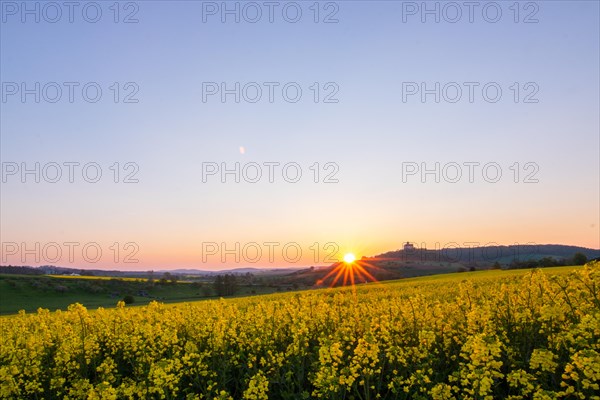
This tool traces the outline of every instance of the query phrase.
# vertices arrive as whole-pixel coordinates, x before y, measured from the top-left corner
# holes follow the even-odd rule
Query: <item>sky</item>
[[[325,265],[349,252],[366,257],[400,248],[406,240],[427,248],[497,244],[566,244],[600,249],[599,3],[595,1],[483,2],[432,2],[373,1],[223,2],[181,1],[14,2],[2,0],[0,31],[0,137],[2,168],[0,233],[3,265],[58,265],[86,268],[137,270],[189,268],[208,269]]]

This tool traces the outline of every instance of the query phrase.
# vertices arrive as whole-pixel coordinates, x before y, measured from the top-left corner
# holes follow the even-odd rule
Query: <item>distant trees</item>
[[[538,261],[534,260],[528,260],[522,261],[515,259],[514,258],[509,265],[509,269],[528,269],[535,268],[539,267]]]
[[[126,304],[130,304],[134,303],[135,300],[133,296],[131,295],[126,295],[125,297],[124,295],[123,302]]]
[[[219,275],[218,275],[213,283],[213,287],[215,291],[218,296],[223,296],[225,291],[224,288],[224,280],[223,276]]]
[[[218,275],[215,279],[213,286],[215,291],[218,296],[227,296],[234,295],[237,291],[238,288],[236,275],[231,274],[224,275]]]
[[[177,276],[169,272],[165,272],[160,280],[160,283],[163,284],[171,283],[173,284],[177,282],[178,280]]]
[[[544,257],[538,261],[538,266],[541,267],[551,267],[556,265],[556,261],[552,258],[550,257]]]
[[[254,284],[255,280],[255,276],[252,273],[248,272],[242,276],[242,283],[245,284],[250,285]]]
[[[577,252],[573,257],[573,265],[584,265],[587,261],[588,260],[586,255],[580,252]]]
[[[0,266],[0,273],[5,274],[10,274],[31,275],[43,275],[43,272],[35,268],[30,267],[26,266],[15,266],[10,265],[6,266]]]
[[[580,252],[576,252],[572,258],[566,259],[561,258],[545,257],[538,260],[528,260],[520,261],[515,259],[510,263],[509,268],[512,269],[539,268],[570,265],[584,265],[588,260],[587,256]]]

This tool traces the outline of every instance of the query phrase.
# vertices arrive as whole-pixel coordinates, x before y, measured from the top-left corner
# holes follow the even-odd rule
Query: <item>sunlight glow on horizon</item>
[[[576,6],[544,1],[541,23],[515,23],[509,6],[498,23],[460,21],[423,24],[417,15],[402,23],[402,2],[340,2],[339,23],[315,23],[307,9],[299,23],[259,21],[255,23],[224,23],[215,15],[206,23],[198,24],[203,2],[143,2],[140,23],[112,23],[108,10],[100,23],[47,23],[23,23],[17,14],[2,24],[0,67],[5,83],[20,88],[2,103],[0,156],[5,166],[0,199],[1,207],[2,265],[52,265],[84,269],[135,271],[189,269],[205,270],[343,267],[338,280],[353,279],[344,273],[364,267],[372,257],[401,249],[407,240],[420,249],[555,244],[600,249],[598,98],[599,2],[577,2]],[[104,89],[99,102],[87,102],[82,89],[92,82]],[[504,89],[497,103],[482,96],[488,83]],[[499,166],[499,181],[483,172],[487,164]],[[126,82],[140,88],[130,104]],[[62,97],[52,103],[54,82],[62,89]],[[533,94],[525,85],[540,87],[534,102],[524,101]],[[70,101],[68,82],[77,82],[75,100]],[[204,83],[216,86],[220,92],[205,96]],[[415,84],[416,93],[407,97],[403,84]],[[463,92],[454,103],[454,82]],[[59,164],[60,179],[54,183],[55,165]]]

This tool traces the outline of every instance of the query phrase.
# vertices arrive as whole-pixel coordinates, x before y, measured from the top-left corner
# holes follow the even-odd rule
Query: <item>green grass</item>
[[[74,275],[59,275],[44,275],[51,278],[66,279],[75,279],[98,280],[112,280],[117,279],[122,281],[143,282],[147,280],[140,278],[122,277],[100,276]],[[25,276],[24,274],[20,276]]]
[[[135,300],[134,304],[146,304],[153,300],[165,302],[193,300],[212,295],[203,288],[188,282],[184,282],[162,284],[158,283],[150,284],[146,281],[137,279],[96,277],[62,276],[35,276],[2,274],[0,278],[0,315],[13,314],[21,310],[28,312],[36,311],[39,307],[54,310],[67,308],[69,304],[79,302],[91,309],[99,307],[113,307],[127,295],[132,295]]]
[[[86,276],[32,275],[0,274],[0,315],[14,314],[22,310],[29,312],[35,312],[39,308],[45,308],[53,311],[58,309],[66,310],[69,305],[75,303],[80,303],[89,309],[115,307],[118,301],[122,300],[127,294],[134,297],[134,305],[143,305],[153,301],[167,303],[204,300],[210,298],[216,298],[210,282],[195,283],[187,281],[181,281],[174,283],[162,283],[156,280],[152,283],[138,278],[119,278]],[[269,285],[239,285],[237,296],[243,296],[272,293],[276,291],[277,287]]]

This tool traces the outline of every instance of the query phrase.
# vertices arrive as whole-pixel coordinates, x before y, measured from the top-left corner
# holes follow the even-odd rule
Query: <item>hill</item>
[[[400,249],[388,252],[375,256],[376,259],[392,259],[406,261],[421,261],[470,263],[468,262],[491,263],[498,262],[507,264],[514,260],[522,261],[533,260],[539,260],[547,257],[558,259],[567,260],[577,253],[582,253],[589,259],[600,257],[600,250],[576,246],[572,246],[553,244],[538,245],[537,243],[530,245],[489,246],[467,247],[452,247],[448,245],[443,249],[428,249],[416,248],[409,250]]]
[[[352,279],[358,283],[389,280],[422,276],[497,268],[510,269],[545,267],[577,264],[572,259],[577,252],[583,254],[589,259],[600,257],[600,251],[576,246],[552,245],[515,245],[513,246],[493,246],[466,248],[454,248],[435,250],[413,248],[407,245],[407,249],[391,251],[372,257],[364,257],[353,265],[347,265],[340,262],[327,267],[305,269],[288,274],[279,281],[283,284],[299,286],[342,286],[351,283]]]

